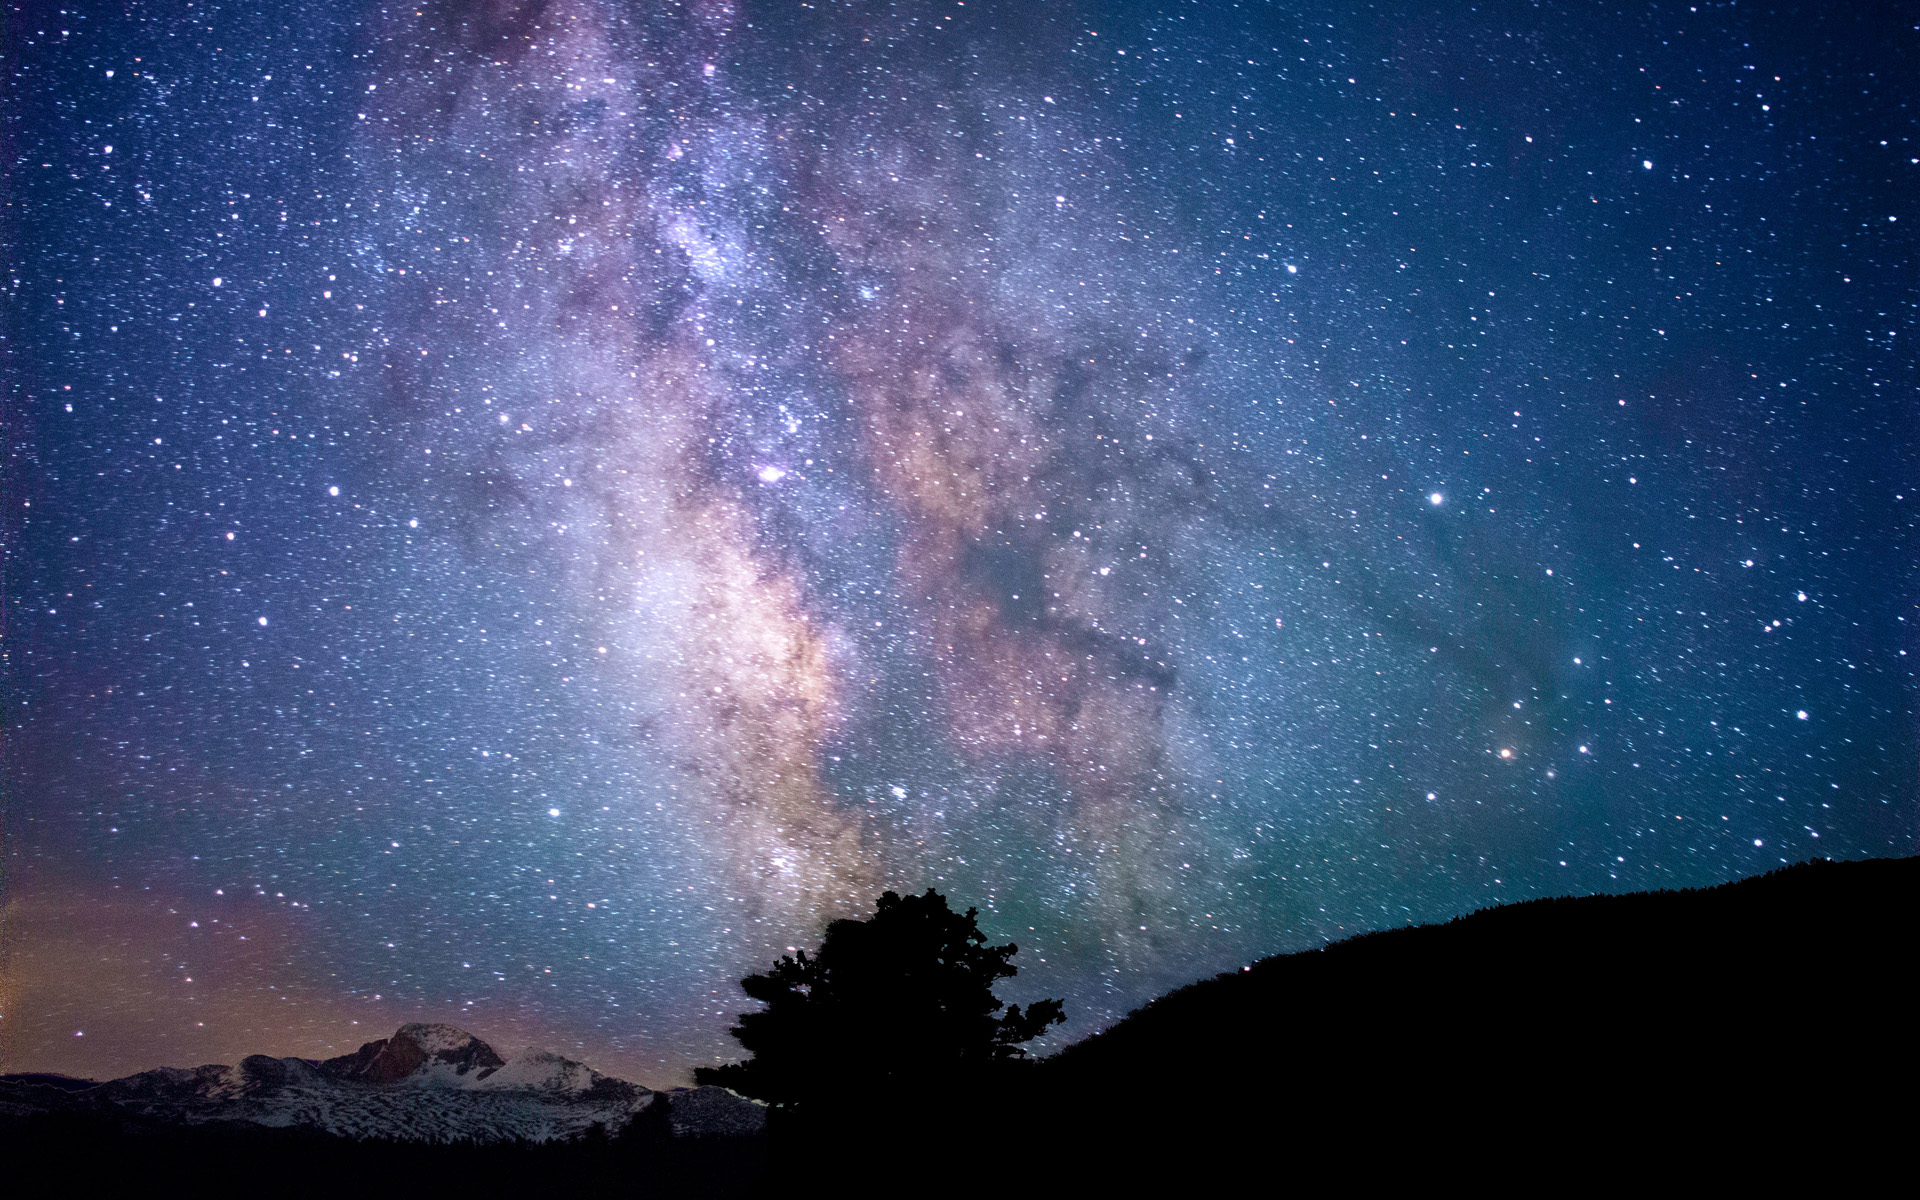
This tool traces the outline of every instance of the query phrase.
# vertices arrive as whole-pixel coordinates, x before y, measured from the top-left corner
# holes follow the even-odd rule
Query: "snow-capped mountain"
[[[61,1091],[62,1101],[112,1108],[145,1118],[199,1124],[214,1122],[312,1128],[347,1137],[436,1142],[563,1139],[578,1136],[597,1123],[616,1134],[641,1113],[664,1101],[674,1135],[753,1134],[764,1128],[765,1106],[720,1088],[676,1089],[662,1093],[605,1075],[548,1050],[533,1046],[506,1061],[482,1040],[447,1024],[404,1024],[392,1037],[367,1043],[354,1053],[322,1061],[253,1055],[237,1064],[151,1070],[89,1088]],[[46,1087],[25,1083],[4,1087],[6,1108],[29,1101]]]

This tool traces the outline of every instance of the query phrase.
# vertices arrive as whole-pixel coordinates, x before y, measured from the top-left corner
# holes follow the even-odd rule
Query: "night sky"
[[[1181,982],[1323,940],[1531,897],[1708,884],[1807,859],[1916,852],[1915,264],[1920,36],[1906,7],[1731,3],[1125,4],[423,0],[422,4],[25,4],[8,12],[4,920],[0,1066],[110,1076],[162,1065],[343,1052],[408,1020],[450,1020],[509,1050],[536,1041],[648,1084],[729,1055],[739,976],[893,889],[936,887],[1021,951],[1003,998],[1063,997],[1070,1041]]]

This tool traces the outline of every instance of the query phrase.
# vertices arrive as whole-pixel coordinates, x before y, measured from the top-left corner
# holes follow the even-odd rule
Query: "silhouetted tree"
[[[971,907],[963,916],[952,911],[943,896],[930,888],[920,897],[884,893],[871,919],[832,921],[817,954],[784,955],[768,972],[745,977],[742,990],[766,1006],[763,1011],[743,1014],[730,1032],[753,1057],[743,1063],[695,1070],[696,1083],[722,1085],[774,1103],[788,1103],[812,1092],[856,1086],[921,1084],[981,1074],[1025,1056],[1023,1045],[1063,1018],[1061,1001],[1041,1000],[1024,1009],[1005,1005],[993,995],[993,984],[1018,973],[1009,962],[1017,945],[988,946]]]
[[[618,1142],[625,1148],[663,1146],[672,1140],[671,1107],[669,1097],[656,1091],[647,1107],[634,1115],[618,1136]]]

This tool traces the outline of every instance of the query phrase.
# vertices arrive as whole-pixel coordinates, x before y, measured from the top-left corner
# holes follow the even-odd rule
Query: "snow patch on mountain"
[[[515,1089],[574,1094],[587,1092],[601,1084],[615,1082],[584,1065],[540,1047],[529,1047],[503,1065],[470,1085],[491,1090]]]

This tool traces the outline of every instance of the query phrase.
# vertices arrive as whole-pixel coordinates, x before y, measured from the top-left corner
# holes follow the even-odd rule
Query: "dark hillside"
[[[1920,913],[1920,859],[1806,863],[1740,882],[1702,890],[1541,900],[1481,911],[1447,923],[1364,935],[1317,950],[1281,956],[1175,991],[1045,1062],[1040,1071],[1045,1107],[1071,1113],[1094,1141],[1259,1128],[1262,1142],[1299,1146],[1443,1144],[1452,1150],[1493,1135],[1530,1151],[1621,1136],[1696,1138],[1708,1129],[1843,1126],[1845,1136],[1863,1138],[1912,1105],[1903,1099],[1914,1069],[1911,983]]]
[[[1195,983],[1150,1003],[1115,1026],[1056,1054],[1048,1067],[1074,1079],[1120,1070],[1173,1084],[1234,1075],[1251,1056],[1291,1061],[1325,1052],[1347,1057],[1370,1045],[1418,1043],[1420,1058],[1529,1061],[1552,1046],[1658,1043],[1685,1058],[1726,1052],[1758,1060],[1802,1061],[1842,1031],[1849,1041],[1884,1033],[1889,1051],[1908,1039],[1900,1007],[1880,1009],[1909,978],[1920,899],[1920,858],[1846,863],[1811,862],[1710,889],[1538,900],[1483,910],[1445,923],[1364,934],[1315,950],[1263,959],[1246,970]]]

